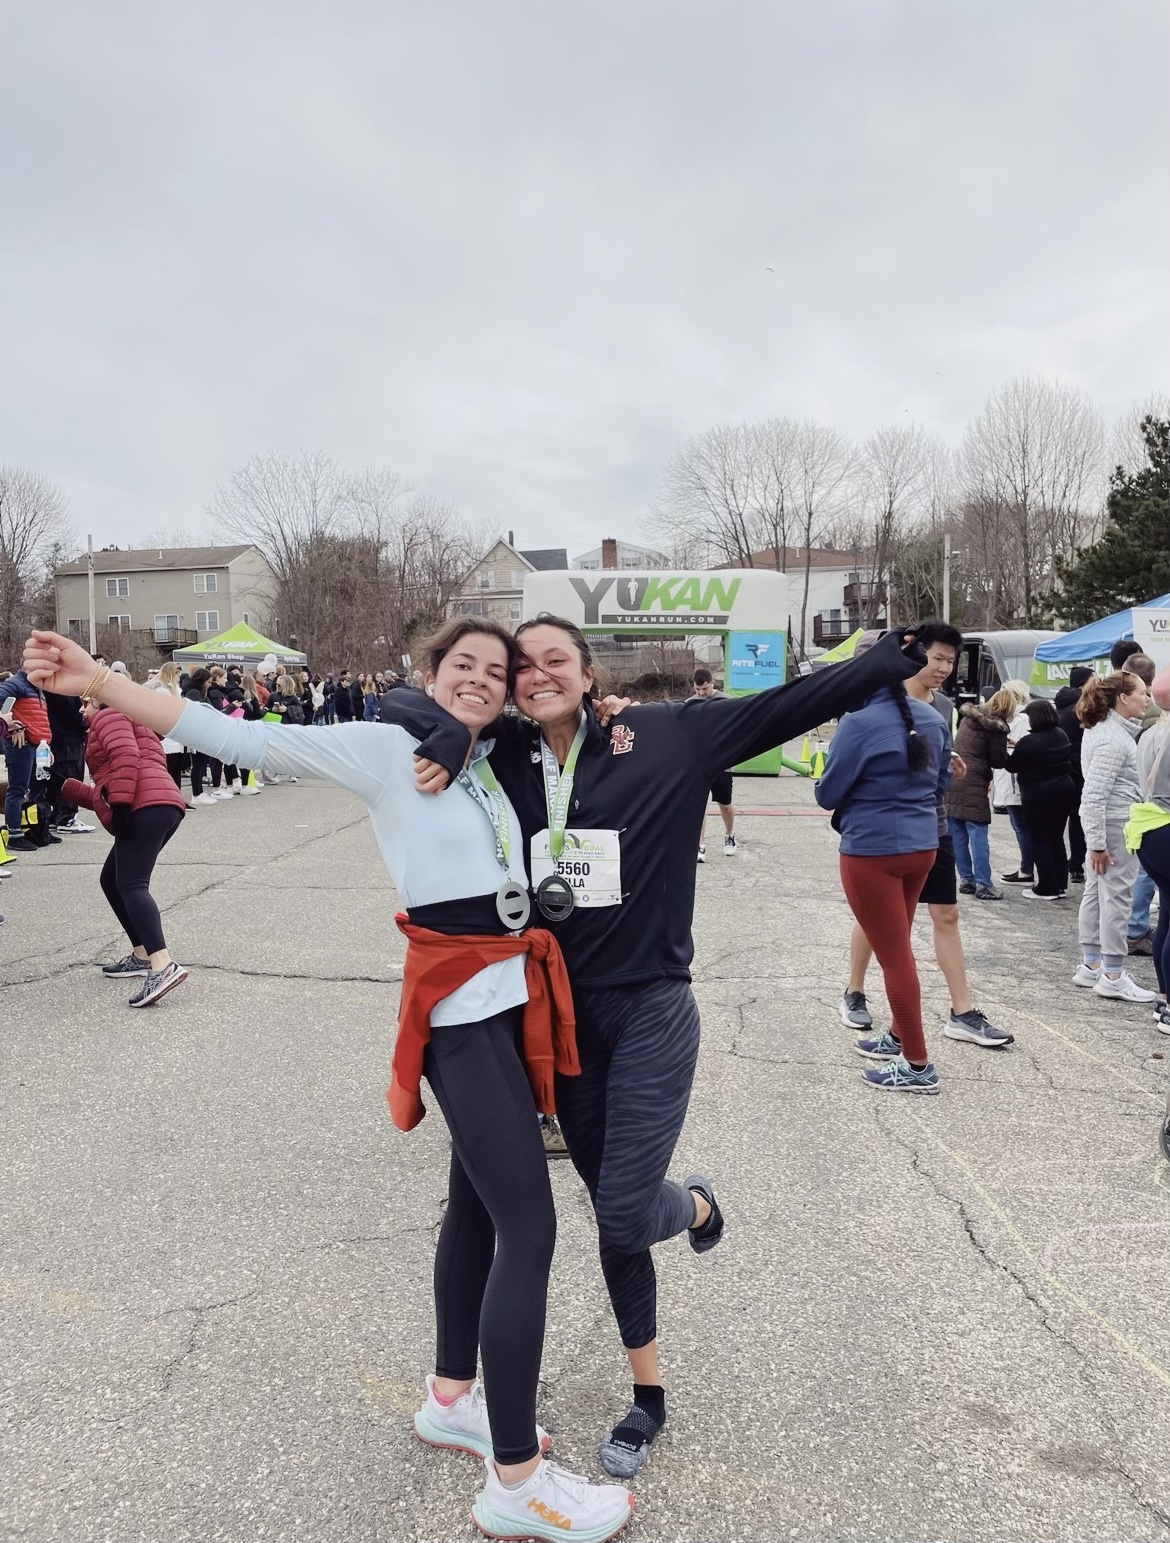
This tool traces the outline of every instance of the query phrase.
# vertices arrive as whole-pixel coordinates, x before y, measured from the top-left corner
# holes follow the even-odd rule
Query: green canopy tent
[[[270,640],[245,623],[241,623],[217,635],[194,645],[176,649],[172,656],[174,662],[184,666],[214,664],[257,665],[270,655],[280,664],[288,666],[303,666],[307,664],[307,656],[301,652]]]
[[[828,651],[819,655],[813,662],[815,668],[831,665],[851,660],[854,656],[858,643],[865,633],[865,629],[859,627],[847,638]]]

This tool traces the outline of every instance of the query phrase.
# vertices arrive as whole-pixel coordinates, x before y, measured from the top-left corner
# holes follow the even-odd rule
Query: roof
[[[101,574],[141,571],[166,571],[192,569],[212,569],[224,567],[240,556],[256,548],[248,544],[184,548],[160,548],[102,551],[93,553],[94,572]],[[55,570],[56,576],[88,573],[88,557],[83,557],[62,565]]]
[[[568,569],[567,549],[538,549],[536,550],[523,550],[518,553],[537,571],[555,571]]]
[[[865,551],[824,548],[811,548],[809,552],[809,567],[814,568],[854,571],[868,566],[871,560],[870,554]],[[784,561],[780,566],[783,571],[803,570],[806,565],[806,548],[784,547],[782,551]],[[768,548],[751,553],[751,567],[776,570],[778,566],[774,549]],[[730,563],[719,566],[727,568],[743,568],[743,563]]]

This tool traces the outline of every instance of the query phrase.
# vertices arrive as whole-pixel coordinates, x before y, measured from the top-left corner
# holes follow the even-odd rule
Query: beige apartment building
[[[150,637],[162,651],[192,644],[244,621],[262,631],[269,626],[276,588],[274,575],[259,550],[251,544],[192,548],[100,551],[93,554],[96,626],[100,630],[108,626]],[[55,571],[57,629],[88,644],[88,558],[81,558]]]

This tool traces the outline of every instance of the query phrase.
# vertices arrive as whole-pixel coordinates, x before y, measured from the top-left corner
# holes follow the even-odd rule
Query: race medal
[[[509,931],[521,931],[528,923],[531,913],[531,904],[528,891],[516,882],[508,882],[501,885],[496,895],[496,905],[497,913],[501,921]]]
[[[550,921],[560,921],[565,919],[572,913],[574,906],[574,892],[570,885],[556,873],[544,878],[536,888],[536,901],[541,914]]]

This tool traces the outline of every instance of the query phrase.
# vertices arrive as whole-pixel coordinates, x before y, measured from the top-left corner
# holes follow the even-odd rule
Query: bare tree
[[[690,442],[674,454],[666,467],[659,496],[649,521],[652,533],[668,547],[681,545],[693,554],[703,553],[703,566],[713,561],[744,567],[752,566],[755,513],[752,485],[757,472],[757,443],[753,430],[744,425],[718,425]]]
[[[1163,392],[1153,392],[1142,402],[1133,406],[1113,424],[1110,432],[1107,461],[1109,473],[1118,465],[1131,474],[1141,471],[1148,465],[1148,447],[1141,431],[1141,424],[1148,415],[1163,421],[1170,419],[1170,396]]]
[[[813,547],[823,541],[847,505],[850,481],[855,471],[856,455],[852,442],[838,430],[806,418],[795,427],[792,455],[792,480],[795,515],[793,530],[804,550],[804,568],[799,637],[803,647],[807,636],[807,615]]]
[[[860,452],[856,474],[868,523],[871,581],[863,618],[871,626],[885,608],[894,604],[889,592],[892,567],[903,541],[910,535],[912,527],[920,527],[927,502],[932,462],[938,452],[920,427],[910,424],[883,427],[870,436]]]
[[[0,464],[0,660],[14,665],[25,637],[42,604],[51,555],[59,561],[70,539],[66,504],[62,493],[44,476],[21,467]]]
[[[210,544],[205,538],[183,527],[168,528],[159,526],[151,529],[139,538],[138,545],[143,550],[154,548],[169,549],[196,548]]]
[[[773,418],[756,425],[750,431],[755,441],[753,458],[754,476],[749,495],[753,516],[751,531],[754,545],[771,552],[777,571],[787,572],[788,550],[793,541],[793,533],[800,519],[796,486],[800,450],[801,428],[794,420]]]
[[[1038,609],[1037,598],[1051,586],[1056,557],[1071,554],[1085,539],[1100,503],[1103,433],[1099,412],[1084,392],[1050,381],[1026,377],[1013,379],[992,396],[977,419],[968,427],[961,453],[962,474],[967,501],[986,512],[994,508],[999,537],[1009,536],[1011,553],[1000,547],[998,563],[1013,562],[1019,573],[1018,611],[1024,625],[1032,622]]]

